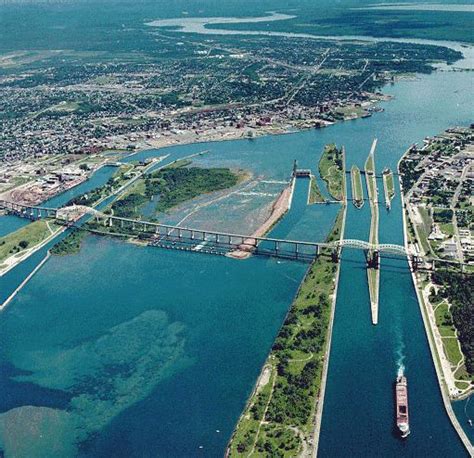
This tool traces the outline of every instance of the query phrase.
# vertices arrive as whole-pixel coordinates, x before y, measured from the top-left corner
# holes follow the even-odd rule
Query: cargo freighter
[[[397,377],[395,394],[396,400],[396,422],[402,438],[406,438],[410,433],[409,423],[408,406],[407,380],[405,376],[400,375]]]

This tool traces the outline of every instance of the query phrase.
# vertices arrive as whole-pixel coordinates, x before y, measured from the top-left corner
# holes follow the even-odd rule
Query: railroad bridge
[[[342,247],[363,250],[366,254],[368,266],[378,268],[380,255],[384,253],[404,257],[408,255],[404,246],[393,244],[385,244],[373,245],[366,241],[350,239],[345,239],[332,242],[314,242],[247,235],[191,228],[115,216],[103,213],[93,208],[84,206],[76,206],[64,207],[60,209],[22,205],[0,200],[0,208],[10,213],[33,220],[44,218],[54,218],[60,223],[70,226],[75,225],[80,225],[83,216],[89,215],[94,223],[91,230],[95,232],[108,232],[112,235],[135,236],[147,241],[150,245],[164,248],[218,254],[225,254],[233,251],[237,251],[282,258],[306,261],[311,261],[320,255],[331,256],[334,262],[339,262]],[[418,266],[419,259],[412,255],[411,262],[414,269]],[[117,230],[110,230],[111,226]]]

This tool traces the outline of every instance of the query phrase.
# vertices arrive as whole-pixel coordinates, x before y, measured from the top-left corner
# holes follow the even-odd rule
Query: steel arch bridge
[[[376,251],[389,253],[394,254],[403,255],[407,255],[405,247],[395,244],[381,244],[375,245],[365,241],[353,239],[346,239],[335,242],[335,245],[342,248],[343,247],[359,249],[370,251]]]

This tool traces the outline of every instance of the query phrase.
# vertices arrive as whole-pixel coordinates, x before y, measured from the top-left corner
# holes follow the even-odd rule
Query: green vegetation
[[[364,199],[363,192],[362,181],[360,169],[354,164],[351,169],[352,196],[354,204],[359,208],[363,206],[364,202],[363,197]]]
[[[370,154],[367,159],[365,165],[365,170],[368,190],[370,202],[373,203],[377,200],[377,190],[375,172],[374,158],[372,154]]]
[[[257,390],[251,396],[234,432],[230,445],[230,456],[248,456],[252,451],[259,456],[273,457],[277,456],[290,457],[295,456],[302,450],[302,441],[307,440],[314,426],[313,422],[320,389],[323,366],[327,352],[328,330],[331,313],[337,267],[330,257],[330,253],[323,253],[312,265],[302,283],[290,310],[278,335],[265,365],[266,370],[271,367],[271,378],[263,389]],[[339,238],[342,231],[343,211],[340,211],[332,231],[327,240],[331,241]]]
[[[450,337],[455,336],[455,330],[453,322],[451,312],[450,314],[448,303],[444,300],[435,306],[435,311],[434,311],[436,323],[441,336],[444,337]],[[430,299],[431,302],[431,296]]]
[[[450,313],[452,317],[452,322],[457,330],[460,345],[465,358],[465,367],[470,376],[474,377],[474,302],[472,296],[474,289],[474,275],[471,273],[463,273],[459,271],[443,269],[439,269],[432,274],[432,281],[441,287],[436,298],[437,300],[445,299],[451,304]],[[456,357],[455,351],[451,345],[447,350],[451,356]],[[445,319],[449,321],[449,315]]]
[[[454,225],[451,223],[443,223],[445,224],[440,224],[440,228],[443,233],[448,236],[453,236],[454,234]]]
[[[143,194],[136,192],[132,192],[122,197],[112,204],[112,209],[115,216],[130,218],[139,218],[139,210],[142,205],[146,203],[150,199]]]
[[[240,176],[229,169],[223,168],[217,168],[207,169],[194,167],[190,169],[176,164],[172,167],[168,167],[148,175],[136,183],[132,191],[115,202],[111,207],[115,216],[132,218],[140,216],[140,210],[142,206],[155,196],[159,196],[155,209],[157,213],[166,211],[173,207],[203,194],[232,187],[238,183]]]
[[[70,234],[58,243],[50,250],[51,254],[56,255],[64,255],[75,254],[79,252],[82,244],[83,240],[87,234],[87,231],[83,229],[74,229]]]
[[[433,211],[433,219],[435,222],[444,223],[451,223],[453,218],[453,211],[448,209],[439,209],[435,208]]]
[[[365,164],[365,172],[371,211],[371,224],[370,229],[369,242],[374,245],[378,245],[378,237],[379,215],[377,192],[377,183],[376,181],[374,156],[372,152],[368,157]],[[380,270],[377,268],[368,267],[367,272],[372,314],[372,322],[376,325],[378,318],[378,308],[379,292]],[[369,256],[373,256],[373,253],[369,252]]]
[[[451,365],[455,366],[462,361],[462,354],[460,350],[458,340],[454,337],[447,337],[443,339],[443,345],[446,356],[451,364]]]
[[[338,108],[334,113],[335,117],[338,118],[340,117],[344,119],[345,118],[354,118],[359,117],[367,113],[365,109],[359,106],[352,105],[348,105],[348,106]]]
[[[327,184],[328,190],[335,200],[342,200],[344,196],[343,193],[344,184],[343,157],[343,149],[338,149],[335,144],[330,144],[325,147],[319,163],[319,167],[320,175]]]
[[[192,160],[188,159],[180,159],[170,163],[167,167],[166,165],[165,169],[170,169],[177,168],[186,167],[192,164]]]
[[[393,173],[390,169],[386,169],[383,174],[383,181],[386,198],[387,199],[388,197],[388,202],[385,202],[388,204],[394,196],[395,195],[395,191]]]
[[[424,252],[428,254],[432,252],[431,244],[428,239],[429,234],[431,233],[431,229],[433,222],[429,212],[427,208],[422,206],[418,206],[417,209],[422,221],[422,224],[416,224],[416,232],[417,236],[414,238],[419,241]]]
[[[20,253],[26,249],[31,248],[40,243],[52,234],[51,233],[46,220],[39,220],[41,221],[36,221],[23,227],[12,233],[0,238],[0,261],[2,261],[13,255]]]
[[[131,165],[124,165],[119,168],[112,177],[108,180],[106,184],[80,196],[73,198],[65,206],[74,205],[94,206],[103,199],[110,195],[115,191],[121,188],[126,183],[133,178],[131,171],[135,168]]]
[[[313,175],[311,178],[310,187],[309,200],[309,204],[311,204],[325,202],[325,198],[322,194],[315,177]]]
[[[181,203],[203,194],[228,188],[236,185],[240,177],[229,169],[223,168],[208,169],[194,168],[179,168],[177,169],[166,169],[157,173],[156,177],[163,182],[159,187],[160,199],[156,208],[158,212],[163,212]]]

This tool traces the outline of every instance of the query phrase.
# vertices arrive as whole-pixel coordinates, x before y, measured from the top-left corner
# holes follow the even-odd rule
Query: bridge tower
[[[412,272],[414,272],[418,271],[419,265],[419,257],[413,254],[410,257],[411,262]]]
[[[340,256],[340,248],[338,247],[336,247],[332,250],[331,254],[331,258],[332,262],[337,263],[339,262]]]
[[[370,268],[377,269],[379,268],[380,260],[380,255],[378,250],[374,250],[372,251],[368,251],[367,254],[367,267]]]

